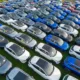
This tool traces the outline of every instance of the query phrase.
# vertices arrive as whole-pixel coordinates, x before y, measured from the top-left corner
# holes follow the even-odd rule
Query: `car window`
[[[7,50],[15,55],[15,53],[11,50],[8,48],[7,49]]]
[[[41,49],[39,50],[45,53],[45,51]]]

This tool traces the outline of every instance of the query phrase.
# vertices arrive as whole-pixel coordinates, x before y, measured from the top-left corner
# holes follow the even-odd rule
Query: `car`
[[[73,55],[77,58],[80,59],[80,46],[78,45],[75,45],[71,46],[71,47],[69,51],[69,54],[72,55]]]
[[[10,42],[7,44],[6,45],[4,48],[5,51],[10,55],[17,60],[18,60],[22,63],[25,63],[30,57],[30,53],[22,47],[15,43],[11,42]]]
[[[72,76],[68,74],[66,74],[63,78],[62,80],[79,80],[73,76]]]
[[[61,20],[57,18],[57,17],[53,15],[50,15],[46,17],[46,18],[50,19],[59,24],[60,22],[61,24]]]
[[[11,38],[13,38],[19,33],[16,31],[12,28],[5,25],[0,24],[0,32],[10,37]]]
[[[25,72],[21,69],[17,67],[14,67],[6,76],[6,80],[14,80],[12,79],[17,80],[36,80],[34,78],[29,75],[29,74]],[[14,73],[15,73],[15,74],[14,75]]]
[[[46,33],[45,33],[41,30],[38,28],[31,26],[27,29],[27,30],[28,33],[32,34],[32,35],[41,39],[45,39],[43,38],[46,37]]]
[[[47,25],[52,29],[54,29],[58,27],[58,24],[52,20],[50,19],[43,19],[42,23],[46,24]]]
[[[6,58],[0,54],[0,75],[3,75],[7,73],[12,67],[12,63]]]
[[[42,20],[40,17],[35,14],[31,13],[27,14],[26,18],[27,17],[36,22],[41,22]]]
[[[7,15],[4,14],[0,16],[0,21],[5,22],[3,23],[11,24],[9,23],[16,21],[12,19]]]
[[[7,43],[9,42],[8,39],[7,39],[1,35],[0,36],[0,48],[4,48]]]
[[[19,34],[15,36],[15,40],[30,48],[34,48],[37,44],[37,41],[33,39],[33,38],[26,34],[22,33],[17,33]]]
[[[14,12],[21,17],[24,17],[28,14],[26,13],[22,10],[18,9]]]
[[[71,13],[68,15],[73,16],[77,17],[76,18],[80,19],[80,15],[75,13]]]
[[[14,12],[16,10],[10,6],[7,6],[3,8],[9,12]]]
[[[71,26],[76,29],[80,29],[80,26],[74,22],[70,20],[64,20],[63,19],[62,24],[66,24]]]
[[[51,28],[46,25],[45,24],[40,22],[36,22],[33,26],[38,28],[47,33],[50,33],[51,32]]]
[[[40,43],[36,46],[35,51],[37,52],[41,55],[47,59],[52,61],[56,63],[57,64],[59,64],[61,62],[62,58],[63,57],[61,53],[54,48],[47,44],[41,43]]]
[[[59,29],[61,29],[62,30],[75,37],[78,35],[78,30],[77,30],[70,26],[65,24],[60,24],[58,28]]]
[[[75,41],[77,45],[80,45],[80,36],[76,38]]]
[[[54,47],[58,48],[62,50],[67,50],[69,48],[69,44],[68,43],[64,41],[60,38],[51,34],[50,34],[45,37],[45,41]]]
[[[60,9],[67,13],[68,14],[72,13],[70,12],[72,11],[66,8],[61,6],[62,7],[58,7],[58,9]]]
[[[36,23],[34,21],[26,17],[19,19],[25,24],[28,26],[32,26]]]
[[[28,27],[28,26],[21,21],[22,20],[18,20],[14,22],[13,23],[12,21],[10,25],[14,27],[15,29],[20,30],[24,32],[25,32]]]
[[[64,16],[60,14],[61,13],[54,11],[56,12],[52,12],[51,15],[53,15],[60,19],[61,20],[65,19],[64,18]]]
[[[65,18],[68,20],[70,20],[74,22],[79,25],[80,25],[80,20],[77,20],[79,19],[73,16],[70,16],[70,15]]]
[[[12,13],[7,13],[7,14],[11,19],[15,20],[19,20],[21,17],[14,12]]]
[[[54,80],[52,79],[59,80],[61,76],[61,73],[59,69],[57,68],[51,63],[45,60],[44,59],[37,56],[33,56],[35,57],[32,57],[30,61],[28,62],[28,66],[42,77],[45,79],[50,80]],[[57,74],[56,75],[56,73],[57,73]]]
[[[60,13],[61,15],[66,16],[67,14],[67,13],[59,9],[55,9],[55,11]]]
[[[80,75],[80,59],[78,59],[74,57],[69,56],[67,57],[66,58],[63,63],[63,67],[73,72],[78,75]]]
[[[55,29],[51,31],[52,34],[61,38],[66,41],[71,42],[73,39],[73,37],[64,31],[60,29]]]
[[[3,8],[0,8],[0,15],[7,14],[8,11]]]

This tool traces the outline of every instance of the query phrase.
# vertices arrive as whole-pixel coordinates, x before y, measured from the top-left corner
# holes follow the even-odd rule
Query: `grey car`
[[[20,19],[23,23],[29,26],[31,26],[35,24],[35,22],[30,19],[26,17],[21,19]]]
[[[65,24],[69,25],[76,29],[80,29],[80,26],[74,23],[73,21],[69,20],[63,20],[62,23]]]
[[[60,29],[54,29],[51,33],[54,35],[59,37],[69,42],[70,42],[74,39],[73,38],[71,35]]]
[[[3,26],[0,26],[0,32],[12,38],[14,38],[18,33],[18,32],[11,28],[5,25],[1,25]]]
[[[41,30],[38,28],[31,26],[27,29],[27,30],[28,33],[32,34],[32,35],[41,39],[45,39],[43,38],[46,37],[46,33],[45,33]]]
[[[36,22],[34,26],[35,27],[36,27],[42,30],[47,33],[51,32],[51,28],[50,28],[46,25],[45,24],[40,22]]]
[[[26,34],[20,33],[15,37],[15,41],[16,40],[21,43],[30,48],[32,48],[37,45],[37,41],[33,39],[33,38]]]
[[[6,38],[1,35],[0,36],[0,48],[4,48],[7,43],[9,42]]]
[[[5,56],[0,55],[0,74],[4,74],[8,72],[12,66],[12,63],[4,57]]]
[[[17,67],[16,67],[12,69],[8,75],[7,73],[6,80],[36,80],[34,78],[30,76],[30,75],[19,68]]]
[[[17,20],[21,18],[21,17],[14,12],[15,13],[8,13],[7,15],[14,20]]]

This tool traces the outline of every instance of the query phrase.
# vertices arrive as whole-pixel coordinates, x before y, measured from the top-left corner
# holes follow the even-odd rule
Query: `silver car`
[[[12,38],[14,38],[18,33],[18,32],[11,28],[5,25],[1,25],[3,26],[0,26],[0,32]]]
[[[35,79],[25,72],[24,71],[17,67],[15,67],[15,69],[14,67],[6,77],[6,80],[35,80]]]
[[[30,48],[33,48],[36,44],[37,46],[37,41],[33,39],[33,38],[26,34],[20,33],[15,37],[15,41],[16,40],[21,43]]]
[[[43,38],[46,37],[46,33],[45,33],[41,30],[35,27],[31,26],[27,29],[27,30],[28,33],[32,34],[32,35],[41,39],[45,39]]]
[[[10,71],[8,70],[12,67],[12,63],[4,57],[5,56],[0,55],[0,74],[4,74],[8,72],[6,71]]]

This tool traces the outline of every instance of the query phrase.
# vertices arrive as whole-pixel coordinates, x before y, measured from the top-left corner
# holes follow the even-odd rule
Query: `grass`
[[[12,63],[13,64],[13,67],[18,67],[24,70],[25,72],[29,73],[31,76],[34,76],[34,77],[36,80],[46,80],[39,76],[37,73],[34,72],[34,71],[28,67],[28,63],[23,64],[20,62],[16,60],[3,50],[5,50],[0,48],[0,54],[1,54],[6,57],[7,59],[9,59]],[[59,51],[61,51],[62,54],[63,54],[63,59],[60,64],[56,64],[53,61],[52,64],[59,68],[60,70],[62,75],[60,80],[62,80],[63,76],[67,74],[69,74],[77,78],[80,80],[80,77],[79,76],[68,70],[63,68],[62,64],[63,64],[64,59],[68,56],[69,56],[69,49],[67,51],[61,51],[60,49]],[[0,34],[3,35],[5,38],[7,38],[8,40],[16,43],[22,46],[27,50],[30,52],[31,56],[37,55],[41,57],[43,57],[38,54],[38,53],[35,52],[34,49],[32,50],[27,47],[25,47],[24,45],[22,45],[21,44],[15,41],[16,41],[4,35],[4,34],[1,34],[1,33]],[[0,80],[6,80],[6,74],[5,75],[0,75]],[[45,43],[44,41],[41,40],[32,36],[33,38],[36,39],[39,44],[39,42],[44,42]],[[71,47],[71,45],[74,45],[76,43],[73,41],[73,42],[69,43]],[[0,23],[4,24],[1,21]],[[25,34],[28,34],[26,31]],[[20,32],[20,31],[17,31]],[[31,36],[29,33],[30,36]],[[7,25],[7,24],[6,24]],[[11,27],[11,26],[10,27]],[[79,31],[80,32],[80,31]],[[75,40],[75,39],[74,39]]]

